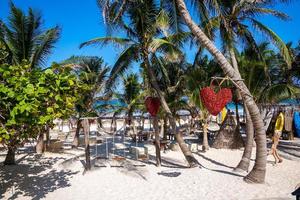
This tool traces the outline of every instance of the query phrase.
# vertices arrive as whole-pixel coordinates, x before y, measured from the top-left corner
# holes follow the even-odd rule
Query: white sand
[[[184,168],[186,165],[181,152],[168,151],[167,153],[162,153],[163,163],[164,167],[158,168],[151,164],[141,167],[135,167],[131,161],[126,161],[123,168],[113,168],[107,163],[102,163],[108,167],[97,167],[83,175],[83,167],[79,159],[75,159],[64,162],[62,161],[83,153],[79,151],[71,152],[76,154],[60,154],[46,153],[43,157],[39,159],[33,154],[28,156],[20,162],[18,166],[0,166],[0,199],[7,199],[11,197],[18,199],[52,199],[56,200],[61,199],[68,200],[81,199],[86,200],[91,199],[118,200],[128,199],[133,200],[137,199],[148,200],[158,199],[163,200],[174,199],[182,199],[186,200],[193,199],[197,200],[204,199],[277,199],[294,199],[290,194],[300,182],[300,160],[284,160],[284,162],[275,166],[271,162],[274,158],[268,157],[266,184],[248,184],[243,181],[241,174],[232,171],[232,168],[236,166],[242,154],[241,150],[232,151],[230,150],[224,150],[210,149],[208,152],[195,154],[196,157],[203,166],[202,168]],[[14,181],[14,187],[11,185]],[[0,159],[2,162],[3,156]]]

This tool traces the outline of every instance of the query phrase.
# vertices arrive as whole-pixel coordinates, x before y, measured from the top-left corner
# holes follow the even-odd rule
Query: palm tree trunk
[[[38,137],[36,147],[36,153],[41,154],[44,152],[44,135],[43,131],[41,131]]]
[[[74,137],[72,144],[72,147],[78,147],[79,145],[79,137],[80,129],[82,128],[81,121],[83,120],[78,119],[77,122],[76,129]]]
[[[4,163],[4,165],[13,165],[17,164],[15,162],[15,152],[16,148],[13,146],[8,146],[8,150]]]
[[[236,72],[239,72],[238,63],[236,58],[235,53],[233,48],[230,48],[229,50],[231,61],[233,68]],[[241,78],[240,74],[237,75]]]
[[[252,96],[249,95],[250,93],[243,81],[235,81],[241,90],[241,94],[249,111],[254,127],[256,131],[256,136],[255,138],[257,146],[256,157],[255,164],[252,170],[244,179],[246,182],[259,183],[263,183],[265,179],[266,169],[266,160],[267,154],[266,141],[266,137],[265,132],[259,110]],[[216,47],[209,39],[199,27],[192,19],[186,7],[184,0],[176,0],[178,9],[185,22],[201,44],[212,54],[219,64],[223,71],[225,75],[229,76],[231,79],[238,80],[241,76],[234,69],[222,53]]]
[[[168,128],[167,121],[167,117],[165,116],[163,120],[163,140],[167,140],[167,132]]]
[[[114,116],[112,118],[110,130],[111,132],[115,132],[116,130],[116,120]]]
[[[133,133],[134,137],[137,137],[137,133],[135,127],[135,125],[133,119],[133,114],[131,110],[129,110],[128,115],[128,123],[129,131],[129,135],[132,135]],[[128,136],[128,133],[127,134]]]
[[[157,167],[160,167],[161,165],[161,161],[160,146],[160,132],[159,128],[158,121],[157,117],[154,117],[153,120],[154,129],[155,133],[155,141],[156,157],[156,163]]]
[[[89,121],[88,119],[84,119],[82,122],[82,126],[84,131],[85,139],[85,149],[86,165],[86,170],[90,170],[91,169],[90,152],[89,136],[90,128]]]
[[[246,117],[246,135],[247,135],[245,148],[243,154],[241,161],[239,163],[235,169],[237,171],[247,171],[248,173],[248,169],[250,164],[250,158],[251,158],[253,142],[254,134],[253,124],[248,110],[246,106],[243,108],[245,109]]]
[[[235,54],[234,48],[230,47],[229,51],[232,65],[234,69],[237,73],[240,79],[241,79],[240,73],[239,71],[238,64]],[[240,123],[239,118],[238,107],[237,103],[242,100],[241,94],[239,90],[236,90],[237,99],[236,100],[236,111],[237,127],[236,127],[239,134],[240,132]]]
[[[253,124],[248,110],[246,106],[244,104],[244,107],[246,115],[246,133],[247,137],[246,139],[246,143],[242,157],[239,163],[235,169],[235,171],[244,171],[248,172],[252,151],[253,142],[254,134]],[[239,72],[238,63],[236,58],[235,53],[233,48],[230,48],[230,55],[232,62],[233,68],[238,72]],[[237,91],[237,96],[239,101],[241,99],[241,95],[239,91]],[[239,123],[239,116],[237,113],[237,119]],[[240,124],[238,123],[237,125],[239,129]],[[238,109],[235,110],[238,112]]]
[[[47,124],[46,127],[46,131],[45,129],[46,133],[46,148],[48,148],[50,144],[50,128]],[[47,149],[46,150],[47,152]]]
[[[164,123],[164,119],[160,119],[160,131],[159,135],[162,136],[160,135],[164,135],[165,126]],[[164,138],[163,137],[163,139],[164,139]]]
[[[166,113],[173,131],[175,138],[179,145],[186,159],[190,166],[191,167],[195,167],[199,166],[199,164],[186,144],[181,134],[178,132],[176,124],[176,120],[169,107],[162,92],[159,87],[156,77],[151,67],[148,59],[148,55],[147,48],[143,51],[144,65],[145,69],[148,74],[152,87],[153,87],[158,95],[159,99],[160,97],[161,104]]]
[[[143,115],[142,118],[142,131],[144,131],[145,119]]]
[[[207,152],[205,151],[209,150],[208,137],[208,124],[206,119],[204,120],[203,129],[203,138],[202,151]]]

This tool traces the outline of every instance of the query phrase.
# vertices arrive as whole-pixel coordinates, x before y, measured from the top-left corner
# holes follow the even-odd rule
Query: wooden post
[[[156,155],[156,164],[158,167],[161,166],[161,161],[160,146],[160,132],[158,124],[158,120],[156,116],[154,117],[153,118],[153,123],[155,135],[155,139]]]
[[[88,119],[84,119],[82,122],[82,126],[84,131],[85,139],[85,148],[86,164],[86,170],[90,170],[91,169],[90,154],[89,136],[90,129],[89,125],[89,121]]]

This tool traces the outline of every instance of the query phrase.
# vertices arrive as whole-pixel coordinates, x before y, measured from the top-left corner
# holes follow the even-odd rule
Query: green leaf
[[[53,113],[54,111],[52,107],[48,107],[47,110],[48,113]]]
[[[62,99],[60,95],[59,94],[55,96],[55,100],[58,101],[62,101]]]
[[[48,69],[44,71],[44,73],[50,75],[54,74],[52,70],[50,69]]]
[[[30,95],[34,94],[34,88],[33,84],[28,84],[24,91],[26,94]]]
[[[68,80],[70,86],[73,86],[74,85],[74,81],[70,79],[71,80]]]
[[[11,139],[10,138],[10,135],[6,134],[5,136],[4,134],[4,138],[7,140]]]

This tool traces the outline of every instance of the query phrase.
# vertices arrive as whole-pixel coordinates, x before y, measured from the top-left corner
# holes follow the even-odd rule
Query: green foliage
[[[137,62],[141,64],[141,68],[144,68],[146,62],[155,54],[159,54],[172,61],[176,60],[177,61],[181,59],[182,53],[179,48],[187,38],[189,35],[184,33],[183,31],[179,31],[173,32],[170,27],[171,23],[168,14],[159,3],[158,1],[149,0],[145,1],[140,0],[134,1],[115,1],[99,0],[99,5],[102,10],[103,8],[104,20],[112,27],[117,27],[118,33],[120,29],[124,31],[127,37],[124,38],[116,37],[110,35],[106,37],[99,37],[83,43],[79,46],[82,47],[92,45],[101,45],[111,44],[118,45],[118,47],[123,47],[123,50],[115,63],[111,71],[107,86],[110,89],[114,80],[118,78],[128,70],[133,64]]]
[[[243,79],[245,79],[245,83],[253,96],[256,98],[257,102],[262,103],[276,103],[282,100],[289,98],[298,98],[300,94],[300,90],[299,89],[292,80],[294,79],[299,80],[299,74],[295,74],[289,69],[288,65],[285,61],[285,58],[281,54],[277,53],[269,47],[269,43],[265,42],[258,45],[259,50],[261,53],[261,59],[257,57],[256,52],[251,48],[247,48],[238,55],[239,70]],[[291,51],[295,51],[297,49],[291,49]]]
[[[22,65],[23,60],[27,60],[32,68],[43,65],[51,52],[60,35],[60,28],[56,27],[45,30],[42,26],[43,22],[42,16],[31,8],[28,9],[28,13],[24,13],[21,9],[17,8],[12,2],[10,8],[10,13],[6,24],[0,20],[0,43],[5,46],[7,52],[9,56],[7,62],[8,64],[13,65]],[[1,52],[0,54],[0,63],[1,61]],[[1,50],[1,44],[0,47]]]
[[[126,112],[127,116],[132,117],[133,113],[137,110],[140,110],[144,108],[144,101],[143,103],[144,95],[145,93],[141,91],[142,89],[140,84],[138,80],[138,75],[136,74],[129,74],[125,76],[122,76],[122,83],[124,88],[122,93],[118,93],[116,92],[114,93],[115,97],[117,97],[119,101],[126,105],[125,108],[122,104],[122,106],[111,105],[114,111],[114,115],[118,115],[122,112]]]
[[[17,145],[28,138],[35,138],[41,128],[46,125],[51,126],[54,119],[57,118],[67,118],[74,112],[74,104],[77,99],[78,84],[75,76],[68,71],[64,70],[60,70],[54,67],[44,71],[38,70],[32,70],[30,64],[24,63],[20,65],[1,65],[0,70],[0,141],[12,146]]]
[[[2,63],[6,63],[5,62],[8,56],[8,53],[4,44],[0,41],[0,64]]]
[[[109,69],[104,63],[103,59],[100,57],[91,57],[77,56],[73,56],[63,62],[64,67],[69,69],[75,74],[77,78],[78,84],[80,84],[80,90],[77,92],[81,94],[80,95],[76,103],[76,110],[79,117],[97,116],[97,108],[99,107],[94,107],[98,100],[103,100],[108,97],[104,93],[104,87],[106,82],[106,78],[109,71]],[[75,81],[73,80],[69,80],[69,85],[74,85]]]

